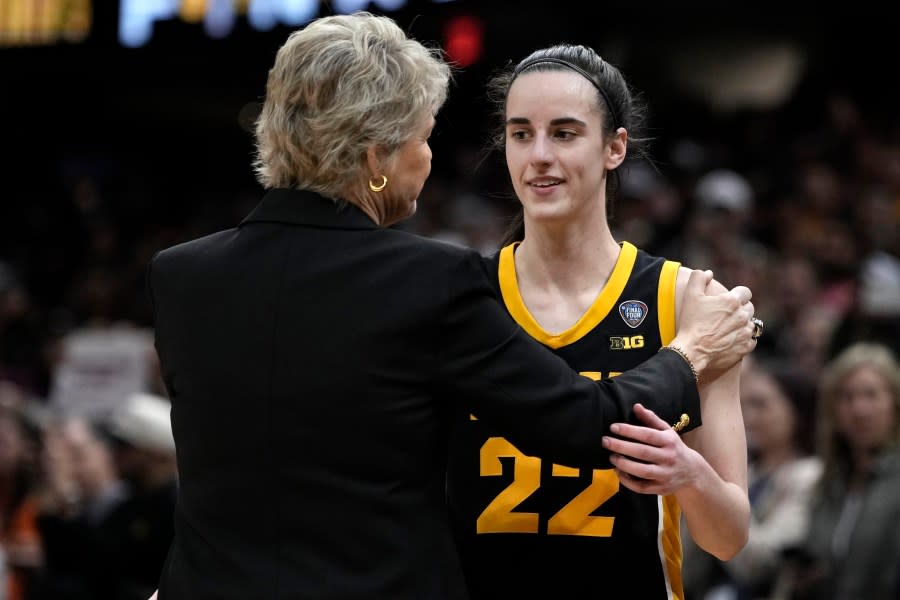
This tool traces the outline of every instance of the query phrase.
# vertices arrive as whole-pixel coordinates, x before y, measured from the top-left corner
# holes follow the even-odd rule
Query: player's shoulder
[[[635,256],[635,268],[645,268],[649,266],[659,266],[665,263],[674,263],[681,264],[677,261],[671,260],[664,256],[654,254],[635,245],[628,242],[621,242],[622,250],[631,250]]]
[[[696,270],[703,270],[701,269],[695,269],[688,266],[680,265],[678,273],[676,287],[680,294],[687,285],[692,273]],[[728,289],[719,281],[714,276],[707,286],[706,293],[709,294],[716,294],[728,291]]]
[[[636,259],[635,263],[636,267],[641,266],[645,267],[653,265],[664,266],[672,269],[677,268],[676,279],[676,291],[680,297],[693,271],[697,269],[689,265],[685,265],[679,260],[665,256],[653,254],[640,248],[636,248]],[[708,286],[707,293],[719,293],[727,290],[724,285],[714,278]]]

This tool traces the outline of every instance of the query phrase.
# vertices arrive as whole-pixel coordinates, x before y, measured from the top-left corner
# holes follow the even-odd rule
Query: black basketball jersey
[[[681,572],[680,508],[673,497],[637,494],[620,485],[613,469],[575,469],[525,455],[470,414],[459,419],[453,431],[447,490],[455,529],[472,600],[529,597],[560,598],[586,598],[683,599]],[[568,330],[554,334],[546,332],[529,313],[519,293],[514,262],[515,243],[488,259],[507,310],[525,331],[559,355],[583,375],[596,379],[615,376],[646,361],[675,336],[675,284],[680,264],[649,256],[626,241],[605,287],[582,317]]]

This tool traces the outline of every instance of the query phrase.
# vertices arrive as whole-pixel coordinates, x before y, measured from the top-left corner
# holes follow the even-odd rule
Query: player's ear
[[[606,170],[613,170],[620,166],[625,159],[627,150],[627,142],[628,134],[624,127],[619,127],[606,146],[605,166]]]

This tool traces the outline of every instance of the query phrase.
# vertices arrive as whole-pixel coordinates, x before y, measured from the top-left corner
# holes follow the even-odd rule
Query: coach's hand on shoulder
[[[752,294],[746,286],[737,286],[730,290],[713,280],[713,272],[692,270],[682,300],[677,334],[670,345],[679,348],[688,358],[701,378],[728,369],[756,347],[756,341],[753,337],[754,326],[750,319],[754,316],[754,307],[751,301]]]

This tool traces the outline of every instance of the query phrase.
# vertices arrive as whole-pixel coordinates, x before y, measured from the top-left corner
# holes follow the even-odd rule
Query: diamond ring
[[[752,339],[759,339],[763,333],[764,329],[764,322],[760,319],[755,317],[751,317],[750,322],[754,325],[754,329],[752,335]]]

